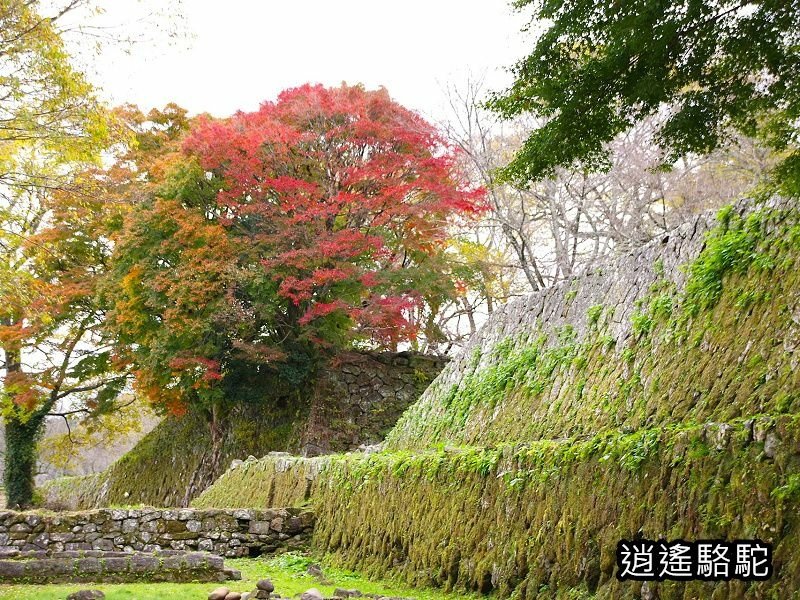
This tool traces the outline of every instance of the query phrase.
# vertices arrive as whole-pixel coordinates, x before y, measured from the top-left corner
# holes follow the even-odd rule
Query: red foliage
[[[456,170],[457,152],[446,144],[435,128],[415,113],[395,103],[385,90],[367,91],[360,87],[325,88],[319,85],[306,85],[283,92],[276,102],[266,102],[256,112],[239,113],[227,120],[201,119],[184,143],[184,151],[197,158],[201,166],[225,182],[217,195],[219,222],[237,235],[244,234],[260,249],[261,263],[278,284],[278,295],[301,310],[300,325],[307,325],[335,313],[347,315],[362,331],[384,344],[413,338],[417,331],[406,315],[430,291],[403,270],[435,270],[434,257],[442,251],[449,224],[455,219],[483,211],[483,191],[469,188]]]

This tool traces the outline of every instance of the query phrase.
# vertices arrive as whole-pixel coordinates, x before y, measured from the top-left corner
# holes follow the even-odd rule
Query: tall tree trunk
[[[14,509],[27,509],[33,505],[34,480],[37,462],[37,445],[43,430],[47,414],[55,401],[55,392],[40,406],[31,412],[17,405],[13,388],[21,382],[23,375],[21,345],[17,342],[10,342],[1,347],[4,357],[5,374],[4,385],[10,396],[10,402],[4,417],[6,450],[4,460],[4,481],[7,507]],[[15,322],[10,320],[3,324],[15,325]]]
[[[222,463],[223,448],[226,429],[228,422],[223,407],[213,404],[210,408],[203,410],[202,414],[208,424],[209,430],[209,448],[204,451],[197,467],[191,475],[189,482],[183,492],[182,499],[176,496],[176,501],[179,506],[188,507],[193,499],[220,476],[224,470]]]
[[[37,442],[42,432],[45,419],[44,413],[35,413],[24,421],[15,416],[5,417],[5,436],[6,446],[4,480],[7,499],[7,507],[15,509],[26,509],[31,507],[33,503],[34,479],[37,460]]]
[[[4,481],[7,507],[15,509],[25,509],[31,507],[33,503],[34,480],[37,458],[37,442],[43,428],[46,412],[26,413],[14,403],[13,392],[11,392],[12,397],[4,419],[6,450],[4,460]],[[18,343],[12,342],[2,347],[4,357],[5,377],[4,384],[7,392],[19,383],[19,378],[22,374],[21,349]],[[15,324],[11,321],[3,324]]]
[[[225,430],[223,415],[223,409],[218,404],[214,403],[211,408],[210,413],[210,420],[209,424],[210,428],[211,453],[210,468],[216,479],[221,473],[221,466],[223,445]]]

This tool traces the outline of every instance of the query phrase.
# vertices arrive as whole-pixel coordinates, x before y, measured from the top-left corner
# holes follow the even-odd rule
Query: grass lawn
[[[326,576],[334,585],[324,586],[317,583],[315,579],[306,574],[306,568],[313,559],[298,553],[288,553],[268,558],[244,559],[226,559],[225,564],[241,571],[243,580],[223,583],[189,583],[185,584],[163,583],[22,585],[0,585],[0,599],[9,599],[65,600],[68,594],[81,589],[99,589],[105,593],[108,600],[139,600],[190,599],[205,600],[212,589],[221,586],[229,587],[233,591],[245,592],[254,590],[257,579],[268,577],[274,582],[276,592],[284,597],[297,595],[314,586],[327,596],[331,596],[335,587],[356,588],[363,592],[394,596],[412,597],[421,600],[456,600],[460,598],[472,598],[477,600],[478,596],[447,594],[437,589],[415,589],[389,580],[381,581],[370,581],[354,573],[322,565]]]

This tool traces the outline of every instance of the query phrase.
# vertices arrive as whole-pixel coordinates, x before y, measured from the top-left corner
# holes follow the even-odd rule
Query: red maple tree
[[[308,84],[285,92],[255,112],[241,112],[227,119],[197,118],[185,139],[180,153],[170,159],[174,168],[154,197],[134,210],[117,244],[116,285],[110,288],[117,305],[110,315],[137,373],[140,390],[173,409],[194,399],[216,407],[227,381],[241,380],[253,372],[253,365],[284,366],[306,352],[347,347],[358,341],[377,348],[391,348],[418,335],[421,325],[412,315],[421,306],[435,307],[457,290],[446,251],[449,225],[483,211],[483,191],[469,186],[457,167],[458,157],[429,122],[393,101],[385,90],[369,91],[359,86],[326,87]]]
[[[467,186],[456,168],[456,154],[425,119],[394,102],[385,90],[367,91],[360,87],[325,88],[319,85],[306,85],[283,92],[276,102],[265,102],[256,113],[239,113],[225,121],[205,119],[188,137],[183,148],[225,184],[217,196],[220,221],[231,229],[245,233],[263,252],[262,264],[279,283],[278,294],[300,310],[298,323],[303,326],[336,312],[347,315],[356,326],[355,331],[366,334],[379,344],[393,346],[416,335],[419,325],[407,319],[408,309],[424,300],[430,275],[424,267],[440,267],[435,255],[443,250],[450,222],[459,216],[475,214],[482,209],[483,192]],[[435,290],[438,294],[447,286],[438,281]]]

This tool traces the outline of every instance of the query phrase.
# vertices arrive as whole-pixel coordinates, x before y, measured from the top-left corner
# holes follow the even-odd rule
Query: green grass
[[[296,596],[312,587],[316,587],[327,597],[332,596],[335,587],[354,588],[362,592],[392,596],[412,597],[421,600],[455,600],[461,598],[478,598],[474,596],[447,593],[434,589],[415,589],[391,580],[372,581],[352,572],[331,567],[323,563],[323,572],[333,585],[320,585],[314,578],[305,574],[308,564],[316,561],[310,557],[299,553],[287,553],[268,558],[244,559],[226,559],[226,565],[241,570],[243,580],[223,583],[189,583],[185,584],[165,583],[98,584],[0,585],[0,599],[35,598],[39,600],[64,600],[68,594],[81,589],[99,589],[105,593],[107,600],[118,600],[205,599],[211,590],[220,586],[228,587],[233,591],[245,592],[254,590],[257,579],[269,577],[275,585],[275,592],[284,597]]]

